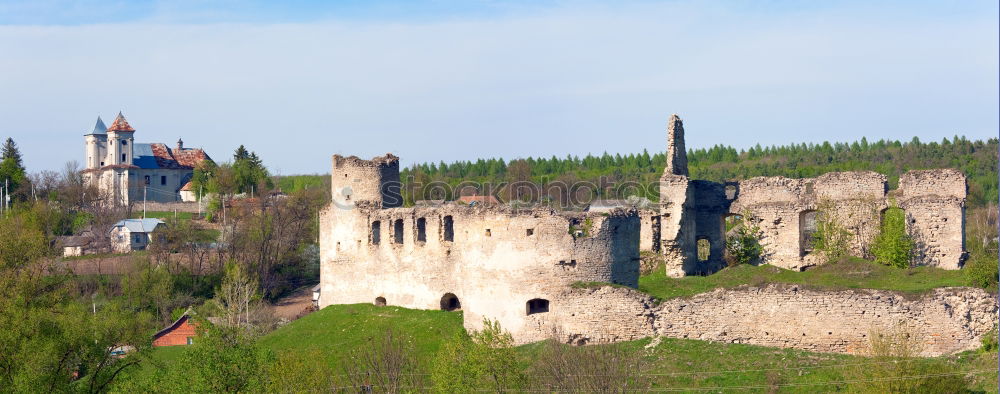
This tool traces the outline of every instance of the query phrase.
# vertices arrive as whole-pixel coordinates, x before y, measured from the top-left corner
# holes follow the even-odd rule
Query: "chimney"
[[[176,150],[177,152],[181,152],[183,149],[183,140],[179,138],[177,142]]]

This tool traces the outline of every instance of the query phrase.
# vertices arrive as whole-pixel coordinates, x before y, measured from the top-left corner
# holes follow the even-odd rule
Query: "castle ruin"
[[[855,352],[870,329],[905,324],[917,332],[935,337],[926,354],[944,354],[977,346],[979,337],[991,328],[996,305],[989,293],[975,288],[941,289],[915,300],[885,291],[819,292],[781,285],[723,290],[660,302],[638,291],[640,249],[663,253],[669,276],[704,274],[723,268],[726,217],[751,214],[763,231],[764,263],[797,270],[822,262],[807,246],[808,230],[819,214],[835,215],[852,235],[851,252],[864,256],[885,210],[893,203],[905,210],[907,228],[918,244],[917,263],[958,270],[963,258],[965,176],[956,170],[911,171],[901,178],[899,189],[889,193],[885,176],[872,172],[832,173],[809,179],[761,177],[738,182],[718,183],[689,179],[681,119],[673,115],[668,124],[667,163],[660,184],[660,204],[652,213],[619,208],[603,212],[572,212],[498,205],[447,203],[429,206],[402,207],[398,158],[390,154],[369,160],[334,155],[331,175],[332,201],[320,216],[321,276],[319,305],[369,303],[419,309],[462,310],[466,329],[480,329],[484,318],[496,320],[521,344],[551,338],[574,344],[605,343],[660,336],[756,344],[835,352]],[[698,243],[708,242],[706,258],[699,258]]]
[[[724,267],[726,219],[736,216],[752,216],[763,233],[761,241],[764,251],[761,262],[788,269],[800,270],[821,263],[821,258],[812,249],[812,234],[823,214],[831,218],[852,235],[847,245],[852,255],[870,258],[870,244],[880,229],[883,213],[894,204],[905,211],[907,231],[916,243],[914,264],[959,270],[964,260],[964,216],[967,187],[965,174],[953,169],[910,171],[901,176],[898,189],[890,192],[885,175],[870,171],[828,173],[815,178],[757,177],[742,181],[720,183],[689,179],[683,139],[684,132],[682,120],[674,114],[668,124],[667,166],[660,180],[660,211],[650,213],[649,228],[643,228],[644,244],[667,257],[667,274],[673,277],[714,272]],[[707,258],[699,258],[698,242],[708,246]]]

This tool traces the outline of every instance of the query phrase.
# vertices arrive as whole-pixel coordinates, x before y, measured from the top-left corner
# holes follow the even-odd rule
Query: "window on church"
[[[127,145],[127,141],[125,140],[120,141],[122,142],[122,145]]]
[[[126,161],[126,154],[122,154],[121,157],[121,161],[124,162]]]
[[[145,176],[144,177],[144,181],[147,186],[150,184],[150,177],[151,176],[147,175]]]
[[[167,177],[165,176],[161,176],[160,182],[161,180],[161,185],[166,185],[167,181]]]

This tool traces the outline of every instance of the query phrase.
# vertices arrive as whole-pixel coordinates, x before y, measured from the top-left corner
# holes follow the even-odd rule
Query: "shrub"
[[[849,244],[852,234],[841,225],[837,217],[826,212],[833,212],[833,205],[829,203],[822,203],[820,209],[820,213],[817,218],[816,227],[816,231],[813,235],[813,246],[814,250],[822,254],[826,261],[832,263],[840,260],[849,254]]]
[[[983,335],[981,339],[982,348],[980,349],[986,352],[994,352],[998,350],[998,328],[994,327],[991,331]]]
[[[885,211],[880,232],[876,237],[871,247],[876,262],[885,265],[900,268],[909,268],[913,255],[914,243],[911,237],[906,233],[905,224],[905,214],[903,210],[894,206]]]
[[[727,261],[730,266],[753,263],[759,259],[763,252],[763,247],[760,243],[760,240],[763,236],[763,232],[758,225],[759,220],[748,212],[743,214],[741,219],[735,225],[731,233],[727,238],[726,243]]]
[[[998,276],[1000,273],[998,270],[998,262],[996,258],[992,257],[981,256],[966,263],[964,270],[971,286],[993,290],[997,290]]]

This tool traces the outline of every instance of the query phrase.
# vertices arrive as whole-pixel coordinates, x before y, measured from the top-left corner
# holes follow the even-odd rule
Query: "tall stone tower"
[[[668,134],[667,139],[666,163],[665,174],[689,176],[684,138],[683,122],[677,114],[672,114],[668,122],[667,129]]]
[[[120,111],[112,124],[107,130],[108,134],[108,156],[105,165],[132,165],[133,161],[134,129],[129,124]]]
[[[338,155],[334,155],[331,177],[333,207],[342,209],[363,208],[392,208],[402,206],[401,185],[399,171],[399,158],[388,153],[384,156],[376,157],[370,160],[364,160],[355,156],[345,157]]]
[[[97,169],[104,165],[107,155],[107,128],[102,120],[99,116],[93,129],[90,133],[85,135],[85,150],[86,160],[85,169]]]

